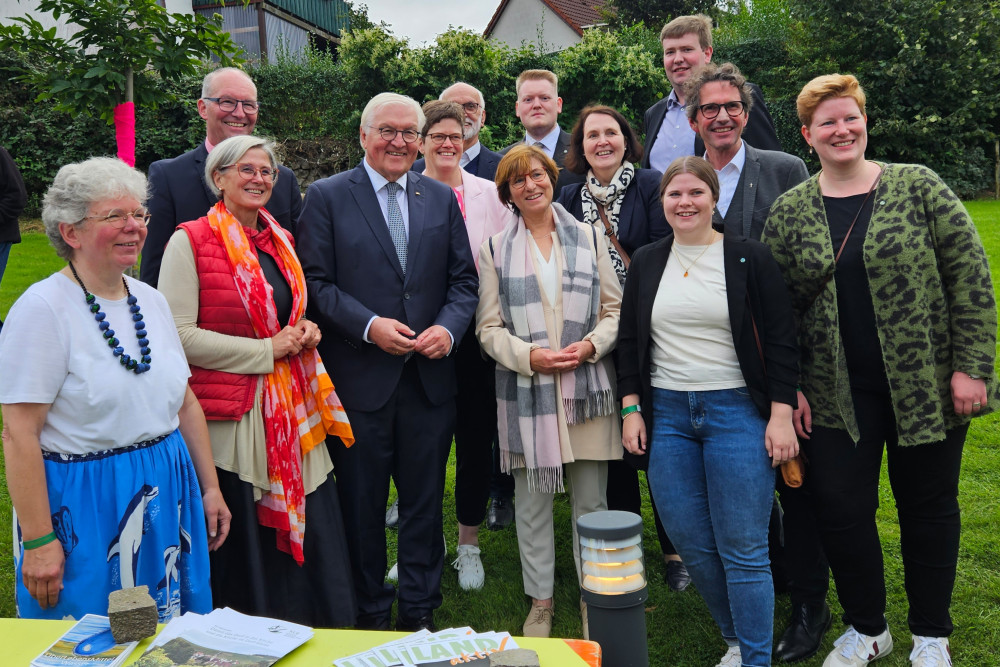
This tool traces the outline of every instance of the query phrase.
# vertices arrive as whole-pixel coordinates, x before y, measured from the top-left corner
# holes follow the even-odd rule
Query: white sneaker
[[[457,546],[457,557],[452,565],[458,572],[458,578],[460,586],[463,590],[477,590],[483,587],[485,577],[480,555],[480,548],[473,545],[461,545]]]
[[[716,667],[742,667],[741,651],[739,645],[730,646],[719,662]]]
[[[912,637],[914,646],[909,656],[912,667],[952,667],[949,638],[945,637],[939,637],[917,636]]]
[[[394,563],[386,576],[386,579],[394,582],[398,580],[398,563]]]
[[[859,633],[853,626],[848,626],[847,631],[834,642],[834,650],[827,656],[822,667],[864,667],[873,661],[890,653],[893,647],[892,638],[888,628],[877,636],[870,636]]]

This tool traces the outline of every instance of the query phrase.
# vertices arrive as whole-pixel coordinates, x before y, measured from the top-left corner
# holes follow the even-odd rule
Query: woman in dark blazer
[[[584,181],[561,188],[557,201],[577,219],[594,226],[604,238],[620,283],[624,284],[631,256],[638,248],[664,237],[670,232],[659,197],[660,171],[632,166],[642,157],[642,147],[634,131],[620,112],[608,106],[592,105],[582,110],[572,131],[569,152],[565,160],[565,169],[586,176]],[[623,460],[610,462],[608,468],[607,500],[609,509],[641,513],[642,504],[637,472],[631,463]],[[672,590],[683,591],[691,581],[688,573],[665,531],[654,503],[653,508],[657,531],[666,567],[666,579]]]
[[[682,157],[671,163],[661,181],[663,207],[674,234],[637,251],[625,287],[618,345],[618,385],[623,407],[623,444],[632,454],[650,453],[648,480],[666,527],[729,647],[719,665],[770,666],[774,598],[768,555],[768,521],[773,498],[774,467],[795,456],[799,448],[791,421],[796,392],[798,358],[794,317],[779,269],[765,245],[749,239],[724,237],[712,227],[712,214],[720,188],[712,165],[698,157]]]
[[[595,226],[605,237],[619,280],[623,285],[631,255],[640,247],[667,235],[670,231],[659,198],[660,171],[637,168],[632,163],[641,160],[642,148],[634,131],[620,112],[608,106],[592,105],[583,109],[572,131],[570,148],[565,161],[565,169],[585,176],[585,182],[564,186],[558,194],[557,202],[579,220]]]

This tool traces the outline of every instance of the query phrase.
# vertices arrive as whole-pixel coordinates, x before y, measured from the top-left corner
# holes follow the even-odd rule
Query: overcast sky
[[[370,18],[375,22],[383,21],[389,24],[395,36],[409,39],[410,47],[418,47],[433,42],[436,36],[448,30],[449,26],[465,28],[481,34],[485,29],[495,11],[500,4],[500,0],[358,0],[357,4],[367,4]]]

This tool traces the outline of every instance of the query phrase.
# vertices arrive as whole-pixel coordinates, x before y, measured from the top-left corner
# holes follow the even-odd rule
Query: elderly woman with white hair
[[[212,450],[223,494],[236,515],[235,530],[225,548],[212,555],[212,589],[216,605],[319,627],[353,626],[356,607],[337,490],[325,441],[327,435],[338,436],[350,447],[354,434],[316,348],[321,336],[318,326],[305,318],[306,282],[290,236],[265,209],[279,172],[270,141],[258,137],[237,136],[217,144],[206,161],[205,180],[220,199],[202,218],[181,224],[166,247],[158,286],[169,302],[192,371],[191,385],[208,418]]]
[[[231,517],[217,484],[203,411],[187,383],[189,372],[167,303],[153,288],[122,274],[136,263],[146,237],[146,177],[114,158],[94,158],[60,168],[43,201],[42,217],[49,240],[69,266],[30,287],[13,305],[0,337],[0,364],[4,377],[0,387],[6,476],[14,508],[16,601],[19,617],[61,619],[106,613],[110,591],[144,584],[155,599],[161,623],[187,611],[202,613],[212,610],[208,551],[224,544]]]

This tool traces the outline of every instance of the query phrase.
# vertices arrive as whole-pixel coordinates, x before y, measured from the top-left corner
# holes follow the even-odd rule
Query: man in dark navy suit
[[[479,90],[464,82],[456,82],[442,92],[439,99],[444,101],[455,102],[463,107],[464,113],[463,155],[460,160],[460,166],[467,172],[482,178],[492,181],[502,155],[486,148],[479,142],[479,134],[486,121],[486,109],[484,97]],[[426,161],[422,158],[414,163],[412,170],[420,173],[424,171]]]
[[[319,349],[349,416],[357,442],[348,449],[336,438],[328,443],[334,461],[359,607],[358,628],[388,629],[395,590],[386,581],[385,511],[391,475],[399,492],[398,593],[397,631],[433,627],[433,612],[441,603],[440,582],[444,558],[442,508],[445,468],[454,429],[456,381],[452,348],[472,320],[478,300],[478,280],[462,213],[450,187],[410,170],[418,152],[417,137],[424,120],[420,107],[412,98],[385,92],[373,98],[363,111],[359,136],[366,155],[358,167],[319,181],[309,187],[298,224],[298,250],[307,282],[311,316],[324,331]]]
[[[690,155],[704,156],[705,144],[688,125],[685,109],[685,83],[696,75],[701,67],[712,60],[712,19],[702,14],[678,17],[667,23],[661,31],[660,38],[663,48],[663,64],[666,75],[672,87],[670,94],[645,111],[644,122],[645,140],[642,166],[654,168],[662,172],[675,158]],[[748,83],[753,100],[743,139],[757,149],[778,151],[782,150],[760,88],[754,84]]]
[[[150,197],[147,205],[151,216],[140,267],[140,279],[156,287],[164,248],[178,225],[202,217],[219,200],[209,188],[204,178],[204,168],[208,153],[219,143],[228,137],[252,134],[261,107],[257,100],[257,90],[252,80],[243,71],[233,68],[221,68],[209,73],[203,81],[202,95],[197,104],[199,115],[206,121],[206,139],[194,149],[175,158],[156,161],[149,168]],[[284,228],[293,231],[303,202],[296,177],[288,167],[279,166],[280,175],[274,184],[271,197],[266,208]]]
[[[500,155],[505,155],[514,145],[525,144],[537,146],[553,159],[559,168],[559,178],[555,185],[554,196],[558,197],[561,188],[567,185],[583,181],[584,176],[564,169],[563,164],[570,147],[571,135],[560,128],[557,121],[562,109],[562,100],[558,93],[558,78],[553,72],[546,70],[526,70],[519,75],[516,81],[517,98],[515,112],[525,130],[525,138],[503,149]]]

